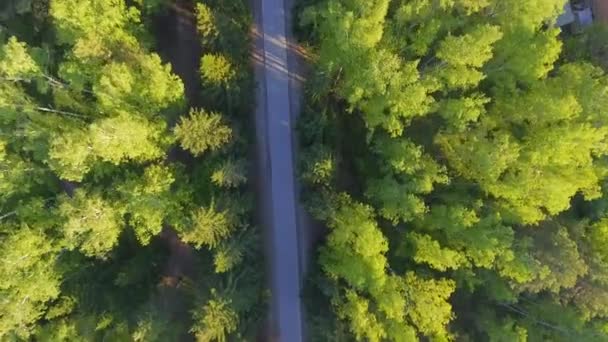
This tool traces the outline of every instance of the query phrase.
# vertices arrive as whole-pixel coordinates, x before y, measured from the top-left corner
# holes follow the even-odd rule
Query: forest
[[[302,113],[298,122],[298,175],[302,201],[318,227],[319,235],[301,296],[306,341],[492,341],[608,341],[608,26],[600,23],[568,33],[555,25],[567,0],[297,0],[294,13],[296,38],[310,56]],[[264,341],[272,294],[268,286],[265,227],[259,224],[259,187],[254,184],[256,80],[251,55],[253,16],[250,0],[0,0],[0,341]],[[177,19],[175,12],[193,14]]]
[[[298,34],[317,56],[307,89],[306,108],[299,126],[301,147],[300,178],[306,187],[306,204],[313,215],[327,227],[305,295],[312,341],[608,341],[608,79],[606,75],[607,27],[598,25],[569,35],[554,25],[566,2],[562,0],[306,0],[300,5]]]
[[[201,70],[193,70],[196,93],[187,98],[184,83],[163,57],[171,47],[161,47],[158,26],[165,30],[168,0],[5,0],[0,5],[0,341],[175,341],[187,339],[202,341],[251,340],[264,317],[266,297],[258,228],[253,224],[251,192],[248,181],[250,132],[245,131],[251,104],[252,79],[247,48],[250,16],[246,1],[208,0],[196,2],[194,35],[202,50],[196,57]]]

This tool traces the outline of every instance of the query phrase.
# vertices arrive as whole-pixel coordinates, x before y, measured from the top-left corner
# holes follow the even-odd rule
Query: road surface
[[[303,312],[300,298],[303,271],[307,257],[305,253],[307,249],[303,243],[305,232],[302,226],[303,218],[302,211],[298,199],[298,191],[295,178],[295,121],[300,110],[300,101],[302,85],[301,62],[291,35],[292,22],[291,9],[293,5],[293,0],[252,0],[254,19],[254,35],[253,54],[257,84],[256,93],[256,146],[259,196],[262,224],[267,228],[265,238],[270,288],[272,292],[268,340],[284,342],[299,342],[303,340]]]

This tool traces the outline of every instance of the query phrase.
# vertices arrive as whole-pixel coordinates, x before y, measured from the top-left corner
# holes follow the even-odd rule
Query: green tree
[[[180,79],[171,72],[171,66],[167,64],[163,65],[160,57],[156,54],[146,54],[138,53],[130,63],[124,62],[117,62],[109,63],[102,68],[96,78],[93,90],[97,95],[101,112],[113,112],[119,110],[126,110],[141,113],[148,117],[154,117],[164,108],[180,102],[184,95],[184,86]]]
[[[118,165],[127,161],[143,162],[158,159],[163,155],[166,146],[165,123],[161,122],[153,123],[137,117],[123,113],[116,117],[99,120],[91,124],[86,131],[71,131],[64,135],[56,137],[52,142],[50,154],[51,159],[50,165],[61,177],[68,180],[79,181],[86,175],[95,162],[103,161]]]
[[[196,19],[198,33],[202,36],[203,41],[209,44],[213,42],[219,35],[219,31],[215,14],[209,6],[204,3],[196,3],[196,9],[197,21]]]
[[[380,157],[382,161],[381,172],[385,174],[380,178],[369,178],[366,194],[379,209],[381,215],[394,223],[410,221],[416,217],[425,213],[427,209],[421,196],[430,193],[433,189],[435,184],[447,184],[448,180],[445,168],[438,164],[428,155],[424,153],[423,149],[407,139],[383,137],[378,139],[374,142],[373,149]]]
[[[485,24],[474,28],[466,34],[458,37],[448,36],[441,41],[435,55],[438,59],[447,64],[447,68],[440,64],[436,73],[445,83],[447,89],[475,87],[484,77],[479,68],[483,67],[486,62],[492,58],[492,45],[503,37],[499,27]]]
[[[213,151],[220,148],[232,140],[232,129],[224,124],[221,115],[213,112],[209,113],[202,110],[192,109],[187,117],[182,117],[179,124],[175,127],[174,132],[182,147],[196,156],[200,155],[209,150]]]
[[[218,86],[229,87],[235,76],[235,72],[229,60],[225,56],[214,54],[205,54],[201,59],[200,72],[204,83],[207,83],[212,86]]]
[[[116,165],[127,160],[132,160],[141,162],[148,161],[160,158],[164,154],[163,143],[163,135],[166,125],[163,121],[155,123],[126,115],[120,115],[116,117],[100,120],[89,126],[90,148],[93,154],[101,160],[110,162]]]
[[[76,2],[65,0],[51,1],[50,13],[56,27],[58,36],[61,42],[68,44],[81,44],[86,41],[97,41],[97,46],[101,48],[104,41],[108,40],[121,41],[130,44],[136,45],[135,37],[131,36],[129,32],[129,24],[139,22],[139,13],[135,7],[127,7],[123,0],[110,0],[96,1],[88,0]],[[101,17],[99,13],[105,14]]]
[[[351,331],[357,340],[367,340],[377,342],[381,341],[384,338],[386,338],[386,333],[381,323],[379,323],[377,317],[369,311],[370,304],[368,300],[359,296],[353,291],[346,292],[346,302],[341,305],[340,306],[337,313],[341,319],[348,319],[350,322]]]
[[[223,187],[231,188],[240,186],[247,182],[247,164],[245,160],[238,160],[228,159],[220,165],[218,169],[215,170],[211,176],[212,182],[218,186]]]
[[[508,95],[498,98],[488,114],[471,132],[440,134],[436,139],[453,168],[465,177],[474,180],[488,193],[503,201],[506,210],[525,223],[534,223],[545,218],[544,210],[550,214],[556,214],[567,209],[573,196],[580,191],[589,199],[597,198],[599,194],[599,183],[606,171],[597,160],[607,152],[603,149],[606,132],[602,125],[590,125],[589,120],[599,124],[603,120],[596,115],[595,106],[607,100],[601,90],[606,81],[601,71],[588,65],[564,65],[556,76],[537,83],[528,91],[519,91],[517,96]]]
[[[56,265],[57,255],[57,244],[42,232],[34,229],[11,227],[12,233],[3,235],[0,239],[0,295],[0,334],[3,338],[26,339],[32,334],[37,320],[43,318],[48,304],[59,296],[62,276]]]
[[[119,236],[123,228],[123,222],[119,211],[111,204],[102,198],[100,194],[79,189],[74,194],[73,199],[63,195],[59,208],[59,212],[66,220],[62,230],[64,237],[66,247],[70,249],[77,249],[86,255],[100,258],[104,258],[114,248],[118,241]]]
[[[27,49],[27,45],[23,42],[19,42],[15,36],[9,38],[7,43],[0,48],[0,75],[2,75],[5,81],[11,81],[28,80],[32,77],[38,75],[40,71],[39,67],[30,54]]]
[[[439,339],[447,339],[449,335],[447,331],[447,324],[452,320],[453,316],[451,305],[447,301],[455,289],[455,283],[450,280],[441,279],[439,280],[431,279],[429,280],[421,278],[412,272],[407,272],[404,278],[405,284],[405,293],[406,303],[405,310],[406,314],[422,334]]]
[[[236,330],[238,323],[238,315],[231,306],[230,300],[223,298],[219,295],[213,293],[212,297],[200,310],[195,310],[193,314],[194,320],[194,326],[190,329],[195,335],[197,340],[202,342],[213,341],[223,342],[227,341],[230,334]]]
[[[319,263],[330,278],[342,278],[351,286],[357,289],[380,288],[385,280],[387,263],[384,253],[389,249],[386,239],[378,228],[376,223],[373,219],[373,212],[370,207],[353,201],[349,196],[342,194],[333,199],[332,207],[326,215],[331,232],[328,236],[326,245],[320,249]]]
[[[208,247],[216,247],[220,242],[228,237],[231,233],[233,228],[228,216],[228,213],[224,211],[217,211],[214,205],[197,209],[192,213],[191,224],[180,232],[181,239],[185,242],[193,244],[197,249],[204,245]]]
[[[172,193],[171,187],[176,180],[172,170],[167,167],[159,165],[152,165],[144,169],[143,175],[137,174],[130,174],[125,181],[117,186],[117,193],[120,194],[120,205],[126,214],[127,218],[127,223],[134,229],[139,241],[143,244],[148,244],[152,238],[160,233],[167,218],[174,210],[179,211],[177,200]]]

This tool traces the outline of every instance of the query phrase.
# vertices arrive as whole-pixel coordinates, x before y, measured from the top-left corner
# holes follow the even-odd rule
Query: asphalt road
[[[294,130],[295,120],[300,109],[301,78],[298,74],[298,65],[294,63],[291,40],[291,0],[252,0],[255,24],[253,54],[257,84],[256,93],[256,101],[257,107],[255,116],[256,128],[258,186],[262,223],[267,228],[266,237],[269,283],[272,293],[269,333],[268,340],[284,342],[299,342],[303,340],[303,331],[302,307],[300,297],[302,284],[301,241],[302,230],[298,228],[301,218],[295,176],[295,134]]]

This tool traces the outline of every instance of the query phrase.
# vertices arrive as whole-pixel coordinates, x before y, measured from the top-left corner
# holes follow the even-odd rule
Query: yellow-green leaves
[[[480,93],[475,93],[469,96],[457,98],[449,98],[440,104],[439,114],[447,121],[450,126],[457,130],[464,130],[469,124],[478,120],[478,118],[486,113],[485,105],[489,103],[491,99]]]
[[[56,267],[56,247],[50,239],[41,231],[30,229],[24,227],[0,238],[0,299],[0,336],[6,337],[12,335],[19,339],[27,339],[32,332],[34,323],[43,317],[47,303],[57,298],[60,293],[61,275]]]
[[[556,76],[534,83],[529,91],[506,92],[497,97],[486,118],[472,130],[460,133],[438,135],[437,140],[452,167],[462,175],[475,181],[489,194],[505,201],[504,206],[507,212],[526,223],[534,223],[544,219],[546,210],[549,214],[556,214],[568,208],[572,196],[581,191],[589,200],[599,196],[599,183],[604,171],[597,159],[607,153],[606,144],[608,129],[594,126],[589,122],[604,122],[596,114],[597,107],[591,110],[590,103],[605,103],[607,98],[603,89],[606,81],[597,77],[596,70],[584,65],[570,65],[563,67]]]
[[[442,248],[437,241],[432,239],[430,236],[416,233],[412,233],[408,235],[414,249],[413,258],[417,263],[427,264],[432,268],[441,271],[445,271],[449,269],[456,270],[465,262],[464,256],[456,251],[446,248]]]
[[[408,222],[426,212],[426,206],[420,196],[430,193],[436,184],[447,184],[448,180],[445,168],[438,164],[428,155],[424,153],[421,147],[404,138],[379,137],[374,143],[373,149],[382,160],[382,177],[369,179],[365,194],[372,202],[378,206],[381,215],[395,224],[399,222]]]
[[[235,72],[229,60],[225,56],[216,54],[206,54],[201,59],[200,71],[203,82],[207,83],[212,86],[227,86],[232,82],[235,76]]]
[[[608,263],[605,222],[592,223],[606,215],[605,179],[608,175],[608,78],[601,69],[580,62],[584,58],[599,62],[603,43],[596,38],[575,35],[568,40],[585,42],[573,45],[566,58],[560,58],[562,39],[570,34],[554,26],[567,0],[393,0],[387,8],[384,1],[323,0],[307,8],[301,17],[317,56],[310,109],[303,114],[319,119],[302,129],[304,152],[302,179],[310,186],[311,210],[331,228],[318,259],[327,279],[317,287],[329,297],[338,320],[325,324],[356,341],[473,340],[605,340],[607,331],[603,325],[608,313]],[[577,46],[589,49],[593,55],[572,52]],[[449,298],[455,291],[454,308],[453,313]],[[329,195],[342,190],[353,195]],[[327,333],[325,340],[339,339]]]
[[[231,233],[233,229],[233,224],[225,211],[219,211],[213,204],[207,207],[202,207],[197,209],[192,213],[191,222],[183,230],[180,234],[182,241],[193,244],[197,249],[203,246],[214,248],[223,240],[227,238]]]
[[[133,228],[138,239],[143,245],[147,245],[153,237],[160,233],[166,218],[172,210],[176,210],[176,196],[171,193],[171,186],[175,181],[175,177],[171,169],[165,166],[159,165],[151,165],[143,170],[143,175],[137,174],[130,174],[126,181],[118,186],[117,190],[120,194],[122,199],[120,204],[126,215],[128,224]]]
[[[30,77],[38,75],[40,71],[39,67],[31,56],[27,50],[27,46],[24,42],[19,42],[15,36],[9,38],[8,42],[4,46],[0,47],[0,76],[4,78],[3,82],[18,80],[23,79],[28,81]]]
[[[197,341],[206,342],[216,341],[223,342],[227,341],[229,335],[236,330],[239,322],[239,318],[237,312],[233,309],[231,301],[218,295],[214,295],[212,299],[206,303],[203,307],[195,310],[194,315],[194,327],[190,330],[195,334]]]
[[[383,327],[374,313],[369,311],[370,302],[365,298],[357,295],[356,291],[347,291],[346,293],[344,302],[338,304],[338,308],[337,315],[342,319],[348,320],[350,323],[350,329],[357,341],[362,341],[379,342],[387,337]]]
[[[502,34],[499,27],[486,24],[475,27],[466,34],[459,36],[448,36],[440,43],[435,56],[447,64],[447,68],[440,64],[437,71],[437,75],[445,81],[448,89],[453,88],[468,88],[476,86],[484,77],[482,72],[479,70],[492,56],[492,47],[495,42],[502,38]]]
[[[205,42],[210,42],[214,40],[219,34],[215,16],[212,9],[204,3],[196,3],[196,9],[197,21],[196,19],[198,33],[200,34]]]
[[[74,130],[57,137],[51,142],[50,159],[49,164],[61,177],[68,180],[79,181],[86,175],[95,162],[104,161],[117,165],[129,161],[143,162],[160,158],[164,154],[165,142],[165,124],[161,122],[153,123],[146,120],[132,116],[123,112],[120,116],[99,120],[92,124],[85,130]]]
[[[236,188],[246,183],[247,179],[247,164],[245,160],[236,160],[228,159],[221,164],[218,169],[215,170],[211,176],[211,181],[216,185],[220,187],[231,188]]]
[[[492,44],[502,38],[502,34],[499,27],[486,24],[474,28],[469,32],[460,36],[448,36],[441,42],[435,55],[440,59],[451,65],[459,65],[479,68],[492,57]]]
[[[404,282],[405,294],[406,301],[405,306],[405,313],[421,333],[427,336],[439,339],[448,339],[450,335],[447,330],[447,325],[454,317],[450,303],[448,301],[455,289],[455,285],[454,281],[443,279],[425,279],[417,275],[413,272],[407,272],[403,278]]]
[[[51,142],[49,154],[50,159],[48,162],[50,167],[61,177],[68,180],[81,180],[84,175],[90,170],[92,157],[88,138],[86,131],[76,130],[57,137]]]
[[[155,54],[142,54],[136,59],[135,63],[115,62],[105,65],[100,71],[100,76],[92,88],[98,97],[99,104],[102,111],[109,112],[121,109],[130,109],[141,113],[148,117],[158,116],[160,110],[172,104],[178,103],[182,99],[184,89],[181,81],[176,75],[172,74],[170,65],[163,64],[159,56]]]
[[[123,228],[122,218],[120,212],[110,203],[102,198],[100,194],[96,193],[88,193],[84,190],[77,190],[72,198],[64,196],[59,207],[59,212],[66,219],[62,232],[65,238],[66,246],[70,249],[77,249],[86,255],[101,258],[105,258],[108,252],[110,252],[118,242],[118,238]]]
[[[174,132],[182,147],[192,153],[193,155],[198,156],[209,150],[213,151],[217,150],[229,142],[232,137],[232,129],[224,123],[221,115],[213,112],[209,113],[203,110],[192,109],[187,117],[182,117],[179,124],[175,128]]]
[[[139,161],[141,162],[160,158],[164,153],[164,149],[162,145],[162,140],[165,129],[165,123],[155,123],[142,119],[132,117],[123,114],[113,118],[109,118],[100,120],[89,127],[90,147],[93,155],[104,161],[117,165],[128,160]]]
[[[531,31],[539,29],[544,24],[548,24],[553,23],[556,19],[563,11],[567,0],[532,0],[528,1],[512,0],[493,0],[495,8],[494,12],[502,27],[509,29],[516,27],[521,27],[527,30]]]
[[[386,255],[388,244],[373,216],[371,208],[355,201],[343,193],[331,197],[330,207],[324,214],[331,231],[327,239],[327,243],[321,248],[319,260],[321,267],[329,278],[344,285],[332,298],[332,303],[335,307],[337,315],[348,323],[349,329],[358,341],[381,341],[385,340],[416,341],[416,331],[425,336],[446,338],[449,334],[445,328],[453,315],[447,301],[454,289],[454,282],[446,280],[424,280],[411,273],[407,273],[404,278],[390,271]]]
[[[123,0],[88,0],[82,1],[60,0],[55,0],[51,2],[50,13],[57,28],[58,35],[61,41],[65,43],[72,44],[81,39],[110,40],[116,40],[128,38],[131,42],[135,39],[128,34],[129,25],[139,21],[139,13],[135,7],[127,7]]]
[[[335,198],[335,208],[330,209],[332,214],[329,218],[328,225],[332,230],[327,239],[327,244],[321,249],[320,262],[326,273],[333,278],[342,278],[352,287],[358,289],[372,289],[382,287],[385,280],[387,263],[384,253],[388,250],[388,243],[373,218],[373,213],[370,207],[356,202],[346,195],[340,195]]]

